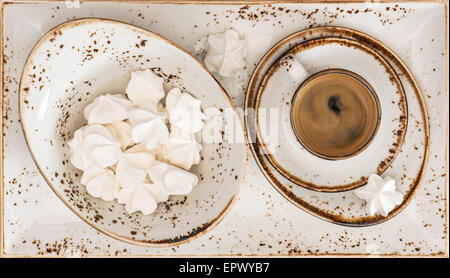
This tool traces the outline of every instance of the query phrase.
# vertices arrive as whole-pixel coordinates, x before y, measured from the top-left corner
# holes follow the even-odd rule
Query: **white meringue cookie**
[[[157,200],[153,196],[150,188],[152,184],[142,183],[132,187],[126,188],[121,189],[118,195],[117,200],[119,204],[125,204],[125,208],[128,213],[131,214],[135,212],[140,211],[145,215],[147,215],[155,211],[157,207]]]
[[[165,145],[169,139],[169,132],[166,124],[165,123],[165,117],[154,110],[156,106],[149,105],[145,106],[145,104],[137,109],[132,109],[129,114],[130,116],[130,121],[132,125],[131,130],[131,137],[135,143],[143,143],[147,149],[151,150],[155,148],[160,144]]]
[[[158,202],[164,202],[168,200],[169,196],[169,195],[165,189],[162,184],[158,184],[148,183],[149,187],[148,185],[146,188],[155,199]]]
[[[201,101],[188,93],[184,92],[183,93],[177,88],[173,88],[168,94],[166,98],[166,107],[169,114],[169,121],[171,125],[178,128],[190,133],[195,133],[202,129],[204,125],[203,121],[206,117],[201,110]]]
[[[81,178],[81,184],[85,185],[88,193],[94,197],[101,198],[106,201],[111,201],[117,198],[120,188],[120,186],[116,179],[115,175],[112,171],[108,169],[104,169],[96,167],[90,167],[83,174]]]
[[[132,102],[127,99],[125,95],[119,94],[104,94],[106,95],[101,95],[94,99],[94,101],[85,107],[84,112],[84,117],[87,119],[89,124],[106,124],[124,120],[128,118],[128,110],[133,107]]]
[[[102,168],[107,168],[105,167],[111,166],[117,162],[121,154],[120,146],[120,142],[115,138],[112,135],[105,126],[97,125],[89,125],[84,131],[83,149],[87,151],[90,155],[91,161],[96,165]]]
[[[119,121],[109,124],[104,125],[119,142],[120,142],[121,146],[121,150],[124,151],[126,150],[128,146],[130,146],[133,142],[131,135],[131,124],[127,121]]]
[[[84,138],[84,132],[87,127],[88,126],[84,126],[74,132],[74,134],[73,138],[68,141],[67,143],[70,149],[70,160],[73,165],[77,168],[83,171],[87,170],[90,164],[89,153],[88,153],[84,150],[82,146]]]
[[[150,177],[154,184],[159,184],[163,186],[167,194],[172,195],[182,195],[187,194],[192,191],[192,188],[198,183],[198,179],[196,175],[182,169],[163,162],[156,161],[150,169],[148,173]]]
[[[371,174],[368,179],[368,183],[364,186],[355,190],[355,194],[360,198],[366,201],[366,206],[367,210],[371,216],[375,215],[378,213],[382,214],[385,217],[395,206],[400,204],[403,200],[403,194],[397,191],[396,190],[395,180],[390,177],[383,178],[375,174]]]
[[[120,144],[104,126],[100,125],[89,125],[81,128],[76,131],[73,139],[69,140],[68,144],[70,148],[70,158],[73,165],[78,168],[84,171],[88,169],[91,164],[101,168],[105,168],[116,163],[121,155]]]
[[[198,164],[200,161],[200,152],[202,149],[202,145],[197,142],[195,138],[194,134],[187,133],[181,130],[176,128],[172,128],[169,141],[164,147],[163,156],[166,160],[175,165],[183,168],[189,170],[194,164]]]
[[[239,38],[239,34],[235,31],[230,29],[218,34],[209,35],[206,46],[207,53],[204,62],[210,72],[215,72],[224,77],[228,77],[235,71],[243,68],[246,66],[245,57],[247,54],[247,45],[246,41]]]
[[[136,71],[131,73],[131,78],[126,89],[126,93],[128,97],[134,104],[139,106],[146,101],[150,101],[155,104],[159,102],[161,98],[163,98],[165,94],[163,86],[164,79],[160,77],[155,74],[149,69],[142,71]]]
[[[137,148],[133,147],[123,153],[117,164],[116,171],[117,180],[121,186],[128,188],[143,183],[147,175],[147,171],[151,166],[155,159],[153,154],[145,150],[140,150]]]

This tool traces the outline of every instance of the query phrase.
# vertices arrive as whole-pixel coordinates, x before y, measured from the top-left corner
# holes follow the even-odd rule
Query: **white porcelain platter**
[[[439,0],[389,3],[356,3],[336,1],[329,3],[266,2],[262,3],[212,2],[179,1],[175,4],[168,1],[80,1],[79,7],[66,5],[64,1],[27,1],[2,3],[2,23],[1,34],[3,58],[0,64],[2,68],[2,125],[3,176],[0,187],[1,197],[0,257],[46,257],[79,256],[93,257],[114,256],[128,257],[143,256],[149,257],[224,256],[378,256],[400,257],[448,257],[448,156],[447,131],[448,127],[447,48],[447,3]],[[207,35],[232,28],[249,40],[249,51],[245,78],[249,78],[257,64],[267,51],[279,41],[296,32],[312,27],[330,25],[347,27],[361,31],[381,41],[398,55],[411,71],[421,88],[429,114],[430,128],[430,147],[429,160],[422,182],[409,203],[396,217],[377,225],[357,228],[333,224],[311,215],[286,200],[265,177],[251,155],[246,181],[233,208],[220,224],[205,235],[180,245],[156,248],[125,243],[97,231],[72,212],[53,192],[41,175],[31,156],[23,136],[18,110],[18,92],[20,77],[28,55],[38,40],[48,31],[72,18],[101,17],[130,23],[164,36],[197,57],[202,58],[202,53],[197,50],[196,43]],[[222,82],[239,107],[243,104],[244,93]],[[309,192],[311,198],[322,198],[315,192]],[[343,196],[338,193],[328,193],[334,195],[334,201]],[[412,165],[421,161],[409,157]],[[287,45],[279,54],[291,48]]]
[[[259,87],[255,102],[255,119],[256,134],[266,157],[277,170],[288,179],[297,184],[306,188],[319,191],[334,192],[353,189],[363,185],[367,182],[368,176],[372,173],[382,174],[394,160],[401,147],[406,132],[407,118],[407,105],[403,87],[397,75],[388,62],[374,50],[353,40],[342,38],[329,37],[307,41],[293,48],[285,54],[268,69]],[[291,109],[293,97],[297,89],[309,75],[328,69],[341,69],[348,70],[357,74],[366,80],[374,89],[380,103],[381,117],[380,123],[373,138],[362,152],[352,157],[341,160],[329,160],[316,156],[302,146],[295,135],[291,122]],[[297,67],[303,67],[308,74],[303,74]],[[275,141],[271,149],[268,144]],[[272,115],[270,110],[278,112]],[[268,131],[262,132],[263,128]]]
[[[182,243],[203,234],[217,224],[232,207],[245,176],[248,161],[246,144],[225,141],[212,144],[203,143],[201,163],[192,169],[199,178],[199,184],[186,196],[173,196],[166,202],[160,204],[155,212],[145,217],[141,212],[130,214],[126,212],[124,206],[113,201],[107,202],[87,194],[86,188],[80,184],[81,172],[71,165],[67,141],[73,137],[74,131],[84,125],[83,110],[96,96],[107,93],[124,93],[132,71],[150,69],[164,78],[167,89],[177,87],[190,93],[201,100],[203,109],[214,107],[224,110],[234,109],[234,104],[222,88],[204,67],[188,54],[169,41],[144,29],[113,20],[91,18],[66,22],[56,27],[43,36],[32,50],[24,67],[20,87],[19,102],[22,127],[32,156],[45,179],[65,204],[85,221],[97,229],[115,238],[138,244],[159,245],[172,245]],[[244,132],[236,110],[236,137],[243,137]]]

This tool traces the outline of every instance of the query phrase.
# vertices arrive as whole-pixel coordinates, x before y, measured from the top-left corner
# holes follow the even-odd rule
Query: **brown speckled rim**
[[[270,79],[280,66],[280,60],[287,55],[294,55],[301,51],[310,49],[314,47],[330,43],[337,43],[346,45],[357,48],[367,53],[373,57],[385,68],[386,72],[390,79],[395,85],[400,98],[398,105],[401,112],[400,120],[400,133],[396,134],[395,145],[391,147],[392,152],[380,162],[376,172],[379,175],[386,171],[396,158],[403,144],[407,128],[408,114],[407,101],[403,86],[397,74],[390,64],[379,54],[365,45],[356,41],[344,38],[330,37],[325,38],[319,38],[313,39],[300,43],[289,50],[273,63],[263,77],[255,96],[255,103],[253,107],[255,112],[254,124],[256,131],[256,138],[264,151],[264,155],[276,170],[286,178],[296,184],[308,189],[321,192],[339,192],[351,190],[362,186],[366,184],[368,177],[364,176],[354,182],[332,186],[316,184],[312,182],[301,179],[295,173],[291,173],[280,164],[270,151],[266,143],[263,138],[260,128],[258,114],[262,96]],[[378,117],[380,117],[382,112],[378,110]],[[377,130],[381,119],[378,118]],[[359,152],[354,154],[355,155],[364,150],[362,148]],[[372,137],[368,143],[372,142],[373,136]],[[375,99],[378,99],[375,93]]]
[[[408,205],[423,179],[429,156],[430,140],[429,122],[427,110],[423,96],[417,82],[412,74],[402,60],[391,50],[379,41],[364,33],[345,27],[317,27],[297,32],[281,40],[265,54],[256,67],[249,82],[244,106],[246,111],[254,106],[256,92],[259,86],[258,78],[264,74],[263,67],[272,60],[276,59],[284,53],[276,53],[281,47],[291,46],[290,41],[295,39],[305,41],[308,36],[310,39],[331,36],[348,38],[369,46],[398,67],[412,87],[416,96],[423,116],[424,134],[424,153],[420,170],[409,190],[404,196],[403,202],[397,206],[385,217],[378,215],[367,217],[347,218],[330,213],[330,212],[311,205],[300,197],[295,195],[275,177],[264,160],[265,158],[259,148],[259,143],[256,137],[256,142],[251,144],[251,150],[259,167],[269,182],[288,200],[298,207],[314,216],[332,223],[346,226],[357,227],[363,227],[378,224],[386,221],[398,214]],[[244,117],[248,135],[251,141],[252,132],[251,125],[254,119],[249,119],[248,114],[244,113]],[[313,34],[317,34],[313,38]]]
[[[381,115],[380,102],[377,95],[372,87],[369,82],[359,75],[353,72],[347,70],[341,69],[326,69],[328,70],[323,70],[312,75],[302,82],[295,92],[291,102],[292,104],[290,113],[291,121],[291,125],[294,132],[298,140],[302,145],[307,150],[315,155],[325,159],[332,160],[337,160],[349,158],[357,155],[366,149],[370,144],[373,140],[379,128],[381,119]],[[345,155],[339,156],[334,156],[325,154],[314,150],[307,144],[303,142],[302,137],[300,131],[296,127],[296,123],[294,115],[295,113],[295,104],[298,100],[301,94],[301,90],[310,82],[316,78],[327,74],[331,74],[335,73],[349,76],[353,78],[366,88],[368,93],[373,101],[375,105],[375,125],[368,139],[364,143],[364,144],[357,149],[351,153]]]
[[[25,63],[19,85],[19,108],[20,118],[22,119],[23,106],[21,104],[24,93],[22,89],[26,85],[22,83],[27,69],[30,65],[37,49],[50,38],[53,32],[76,26],[92,23],[103,23],[119,25],[129,28],[136,32],[164,41],[190,57],[216,82],[223,94],[230,104],[241,127],[245,140],[243,143],[245,151],[245,157],[243,173],[241,179],[240,184],[237,191],[229,201],[225,207],[217,217],[201,225],[186,235],[181,235],[174,239],[166,239],[154,241],[149,241],[139,240],[123,236],[110,231],[99,226],[82,216],[75,207],[68,203],[62,195],[58,191],[48,178],[36,159],[32,149],[29,144],[24,121],[21,119],[21,124],[27,146],[34,161],[41,174],[50,187],[63,203],[75,213],[79,217],[91,226],[101,232],[115,239],[128,243],[142,246],[153,247],[164,247],[173,246],[188,242],[203,235],[219,224],[228,213],[236,202],[246,177],[248,166],[249,153],[248,148],[247,134],[242,121],[234,103],[231,98],[220,84],[202,63],[183,49],[174,43],[155,33],[134,25],[115,20],[99,18],[82,18],[65,22],[53,28],[40,38],[30,53]]]

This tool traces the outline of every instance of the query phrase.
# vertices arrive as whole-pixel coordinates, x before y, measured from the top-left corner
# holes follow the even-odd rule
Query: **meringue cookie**
[[[129,122],[127,121],[119,121],[109,124],[104,125],[119,142],[120,142],[121,146],[121,150],[124,151],[126,150],[128,146],[130,146],[133,142],[131,135],[131,126]]]
[[[117,164],[116,171],[117,180],[121,186],[128,188],[143,183],[147,175],[147,171],[151,166],[155,159],[153,154],[145,150],[141,150],[133,147],[123,153]]]
[[[216,107],[212,107],[207,109],[206,109],[205,113],[206,117],[206,123],[203,128],[201,133],[203,142],[208,143],[219,143],[223,141],[222,135],[223,119],[222,114],[219,109],[215,108]]]
[[[396,190],[395,180],[390,177],[383,178],[375,174],[371,174],[366,185],[356,190],[355,189],[355,194],[360,198],[366,201],[366,207],[368,212],[372,216],[378,213],[382,214],[385,217],[395,206],[400,204],[403,200],[403,194],[397,191]]]
[[[102,199],[106,201],[111,201],[117,198],[120,188],[120,186],[116,179],[115,175],[111,170],[94,167],[90,167],[83,174],[81,178],[81,184],[85,185],[88,193],[94,197]]]
[[[155,199],[158,202],[164,202],[168,200],[169,196],[169,195],[165,189],[162,184],[157,184],[147,183],[150,185],[146,187],[146,188]]]
[[[172,126],[176,127],[190,133],[195,133],[202,129],[204,125],[203,120],[207,118],[202,112],[200,107],[201,101],[188,93],[182,92],[177,88],[173,88],[175,89],[170,90],[166,98],[166,107],[169,114],[169,121]]]
[[[176,128],[172,128],[172,129],[168,143],[164,146],[163,157],[171,163],[175,165],[183,168],[189,170],[194,164],[198,164],[200,161],[200,152],[202,149],[202,145],[197,142],[195,138],[194,134],[187,133],[181,130]]]
[[[157,161],[149,170],[148,172],[151,179],[154,183],[162,185],[166,193],[170,195],[182,195],[187,194],[192,191],[192,188],[198,183],[198,179],[196,175],[172,165]]]
[[[88,126],[84,126],[74,132],[74,134],[73,138],[68,141],[67,143],[70,149],[70,160],[73,165],[77,168],[83,171],[87,170],[90,164],[89,154],[84,150],[82,146],[84,138],[84,132],[87,127]]]
[[[143,71],[136,71],[131,73],[131,78],[126,89],[126,93],[128,97],[134,104],[140,106],[144,101],[149,101],[156,104],[163,98],[165,94],[163,86],[164,79],[160,77],[155,74],[149,69]]]
[[[117,201],[121,204],[125,204],[125,208],[128,213],[131,214],[135,212],[140,211],[145,215],[152,213],[157,207],[157,201],[151,193],[152,189],[150,189],[151,185],[152,184],[142,183],[132,187],[126,188],[121,189],[117,197]]]
[[[107,124],[127,119],[128,117],[128,110],[133,106],[132,102],[127,99],[125,95],[119,94],[112,95],[110,94],[104,94],[106,95],[101,95],[94,99],[94,101],[85,107],[84,112],[84,117],[88,120],[88,124]]]
[[[204,60],[205,64],[210,71],[215,72],[224,77],[228,77],[235,71],[243,68],[246,66],[245,57],[247,54],[247,45],[246,41],[239,38],[239,34],[235,31],[230,29],[222,33],[214,34],[208,36],[206,47],[207,54]]]
[[[167,127],[165,123],[165,119],[164,115],[158,114],[156,110],[156,106],[149,105],[145,106],[145,105],[131,110],[129,114],[130,116],[130,121],[132,125],[131,130],[131,137],[135,143],[143,143],[147,149],[151,150],[155,148],[160,144],[166,144],[169,139],[169,132]]]
[[[108,129],[101,125],[88,125],[76,130],[73,139],[69,140],[68,144],[70,148],[70,155],[72,164],[79,169],[85,171],[93,164],[101,168],[105,168],[116,163],[121,155],[120,144],[108,130]]]

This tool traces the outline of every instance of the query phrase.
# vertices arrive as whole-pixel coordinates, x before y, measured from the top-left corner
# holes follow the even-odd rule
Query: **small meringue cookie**
[[[70,158],[73,165],[79,169],[84,171],[88,169],[92,164],[98,167],[103,168],[111,166],[117,162],[121,154],[120,143],[108,130],[108,129],[101,125],[87,125],[75,131],[74,136],[68,143],[71,153]]]
[[[247,54],[247,44],[246,40],[241,40],[238,33],[235,31],[230,29],[221,33],[209,35],[206,46],[207,53],[204,62],[210,72],[215,72],[224,77],[229,77],[235,70],[243,69],[246,65],[245,57]]]
[[[143,182],[147,176],[147,171],[151,166],[155,159],[153,154],[152,154],[146,150],[140,150],[137,148],[133,147],[123,153],[117,164],[116,171],[117,180],[121,186],[126,188],[135,186]]]
[[[187,133],[181,130],[176,128],[172,128],[169,141],[164,147],[163,156],[166,160],[175,165],[183,168],[189,170],[194,164],[198,164],[200,161],[200,152],[202,149],[202,145],[197,142],[195,138],[194,134]]]
[[[187,194],[192,191],[192,188],[198,183],[198,179],[196,175],[182,169],[163,162],[156,161],[153,165],[149,170],[149,175],[154,184],[159,184],[163,186],[167,194],[172,195],[182,195]]]
[[[112,171],[108,169],[104,169],[96,167],[90,167],[83,174],[81,178],[81,184],[85,185],[88,193],[94,197],[102,199],[106,201],[111,201],[117,198],[120,188],[120,186],[116,179],[116,177]]]
[[[206,123],[201,131],[202,137],[202,142],[207,143],[219,143],[223,141],[223,135],[222,137],[223,127],[223,118],[222,114],[219,109],[213,107],[210,108],[206,109],[205,113],[206,117]]]
[[[70,160],[73,165],[77,168],[83,171],[87,170],[90,164],[89,154],[84,150],[82,146],[84,138],[84,132],[87,127],[88,126],[84,126],[74,132],[74,137],[67,142],[70,150]]]
[[[175,87],[176,88],[172,88],[168,93],[166,97],[166,101],[165,102],[167,111],[169,112],[174,110],[182,94],[181,90],[179,88]]]
[[[364,186],[355,190],[355,194],[360,198],[366,201],[366,206],[367,210],[372,217],[378,213],[386,217],[391,210],[397,205],[401,204],[403,200],[403,194],[397,191],[396,190],[395,180],[390,177],[383,178],[375,174],[371,174],[368,179],[368,183]]]
[[[85,107],[84,112],[84,116],[87,120],[89,124],[107,124],[115,122],[124,120],[128,118],[128,110],[133,107],[132,102],[127,99],[125,95],[119,94],[104,94],[106,95],[101,95],[94,99],[94,101]]]
[[[131,135],[131,124],[127,121],[119,121],[109,124],[104,125],[119,142],[120,142],[121,146],[121,150],[124,151],[126,150],[128,146],[130,146],[133,142]]]
[[[169,196],[162,184],[160,184],[148,183],[149,187],[148,185],[146,188],[159,204],[159,202],[164,202],[168,200]]]
[[[121,154],[120,146],[120,142],[109,132],[107,128],[101,125],[90,125],[84,130],[84,134],[83,149],[85,150],[90,154],[90,158],[93,163],[101,168],[105,168],[111,166],[117,162]]]
[[[164,79],[160,77],[155,74],[149,69],[142,71],[136,71],[131,73],[131,78],[126,89],[126,93],[128,97],[135,105],[140,106],[144,101],[149,101],[156,104],[163,98],[165,94],[163,86]]]
[[[184,92],[183,93],[177,88],[173,88],[168,94],[166,98],[166,104],[167,110],[169,114],[169,121],[171,125],[178,128],[190,133],[195,133],[199,131],[203,128],[204,124],[203,120],[207,117],[202,113],[201,108],[201,101],[188,93]]]
[[[130,110],[130,121],[132,126],[131,129],[131,137],[135,143],[143,143],[147,149],[151,150],[155,148],[160,144],[165,145],[169,139],[169,132],[166,124],[165,123],[165,117],[154,110],[156,106],[149,105],[150,107],[144,105],[135,109]]]
[[[145,215],[147,215],[155,211],[157,207],[157,200],[153,197],[152,193],[151,184],[143,183],[127,188],[121,189],[118,195],[117,200],[119,204],[125,204],[125,208],[128,213],[131,214],[135,212],[140,211]]]

